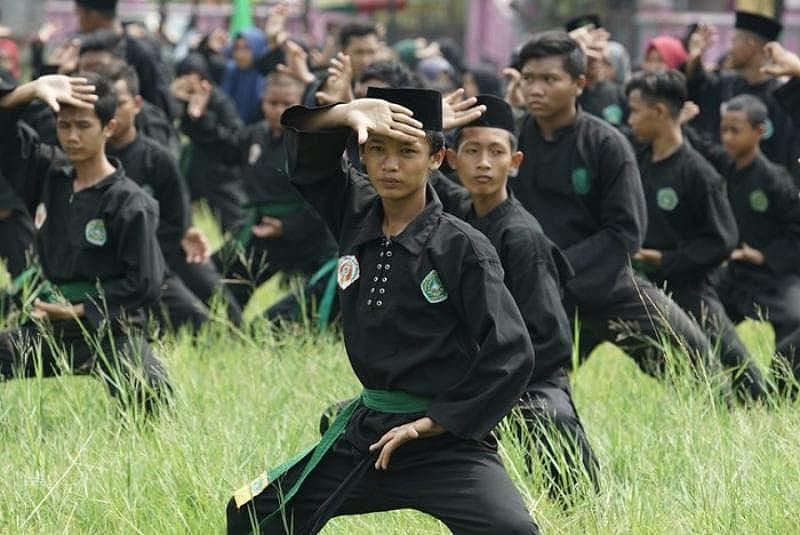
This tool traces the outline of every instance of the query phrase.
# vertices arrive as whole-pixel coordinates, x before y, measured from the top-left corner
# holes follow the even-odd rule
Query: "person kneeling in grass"
[[[156,237],[159,210],[153,199],[126,176],[119,163],[105,157],[105,144],[116,126],[113,118],[118,100],[108,82],[89,72],[85,77],[45,76],[16,88],[0,86],[0,145],[3,151],[0,166],[29,208],[36,207],[37,248],[45,283],[39,290],[32,314],[34,323],[0,332],[0,379],[37,375],[51,376],[61,373],[63,361],[74,372],[97,372],[123,404],[139,403],[149,410],[170,390],[165,369],[136,329],[143,319],[142,306],[158,297],[165,264]],[[26,105],[35,99],[43,100],[57,113],[57,133],[63,150],[41,143],[35,133],[17,120]]]
[[[503,270],[492,244],[471,226],[446,213],[426,178],[444,159],[441,96],[428,89],[371,89],[368,98],[320,109],[291,108],[283,114],[290,179],[320,214],[337,239],[340,247],[337,275],[344,339],[351,365],[364,387],[362,394],[344,408],[315,448],[253,481],[235,493],[227,508],[229,533],[274,532],[315,533],[333,516],[410,508],[431,514],[457,533],[537,533],[537,528],[502,464],[490,432],[524,394],[533,368],[533,349],[521,315],[503,280]],[[351,129],[357,132],[367,177],[342,164],[341,158]],[[459,126],[474,120],[482,109],[462,109],[450,126]]]

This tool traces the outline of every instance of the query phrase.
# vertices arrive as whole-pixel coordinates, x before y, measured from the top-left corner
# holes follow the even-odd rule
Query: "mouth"
[[[492,177],[488,175],[479,175],[474,177],[473,176],[473,181],[478,182],[476,183],[484,184],[489,183],[493,181],[493,177]]]
[[[402,184],[401,180],[394,178],[388,178],[384,177],[378,179],[378,182],[385,187],[390,188],[397,187]]]

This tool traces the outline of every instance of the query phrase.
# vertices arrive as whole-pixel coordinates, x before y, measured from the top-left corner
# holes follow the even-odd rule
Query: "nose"
[[[394,171],[398,169],[399,165],[399,159],[397,155],[391,154],[387,154],[383,160],[381,164],[381,168],[385,171]]]

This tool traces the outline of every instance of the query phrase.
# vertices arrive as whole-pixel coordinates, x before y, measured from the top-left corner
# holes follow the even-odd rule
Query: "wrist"
[[[19,86],[10,92],[0,98],[0,108],[12,108],[30,103],[38,97],[38,86],[36,81],[32,81]]]

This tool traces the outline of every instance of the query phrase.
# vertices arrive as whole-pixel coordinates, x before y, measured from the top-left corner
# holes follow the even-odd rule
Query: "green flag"
[[[239,32],[248,28],[253,27],[253,22],[251,4],[250,0],[233,0],[232,14],[230,19],[229,32],[231,36],[232,36]]]

